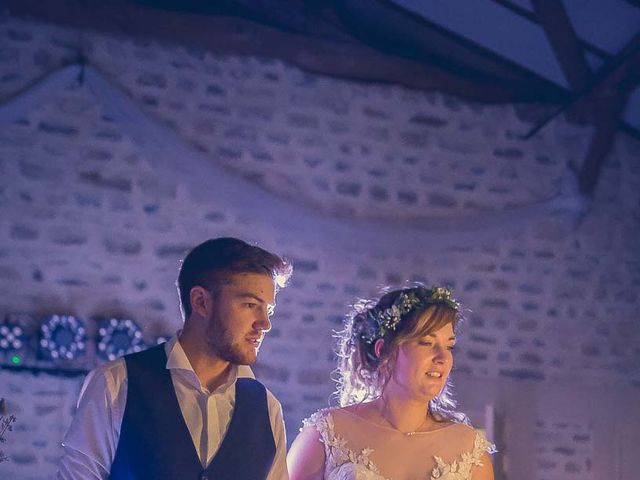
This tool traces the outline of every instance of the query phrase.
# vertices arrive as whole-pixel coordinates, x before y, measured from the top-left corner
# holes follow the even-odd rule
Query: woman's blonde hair
[[[335,379],[338,387],[335,393],[341,406],[373,400],[380,397],[393,372],[399,347],[404,343],[430,334],[450,323],[456,333],[461,317],[458,308],[453,307],[455,302],[433,300],[432,289],[420,285],[414,287],[390,291],[382,295],[378,301],[360,300],[354,304],[351,312],[346,318],[344,329],[337,333],[339,361]],[[468,423],[466,416],[455,410],[456,403],[452,396],[452,384],[449,378],[440,393],[429,402],[429,411],[436,420]],[[400,315],[398,324],[393,329],[380,329],[378,316],[408,296],[417,297],[419,303]],[[375,351],[375,337],[384,341],[378,356]]]

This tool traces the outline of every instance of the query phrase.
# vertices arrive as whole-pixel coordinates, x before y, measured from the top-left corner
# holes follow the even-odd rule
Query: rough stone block
[[[498,148],[494,149],[493,153],[495,157],[500,158],[511,160],[519,159],[523,157],[524,153],[522,149],[513,147],[508,147],[504,148]]]
[[[419,114],[411,117],[409,121],[411,123],[431,128],[441,128],[447,125],[448,121],[443,118],[431,115],[425,114]]]
[[[140,253],[142,249],[142,245],[140,241],[136,239],[130,239],[120,236],[115,236],[103,239],[103,244],[107,252],[111,254],[131,256],[132,255],[136,255]]]
[[[0,265],[0,279],[5,280],[14,281],[18,281],[22,279],[21,273],[15,268],[10,266]]]
[[[94,134],[94,138],[98,139],[102,141],[116,143],[122,139],[123,135],[122,133],[114,129],[105,127],[99,130]]]
[[[50,121],[41,121],[38,126],[39,130],[44,133],[54,135],[64,136],[69,137],[78,135],[78,129],[74,126],[57,123]]]
[[[35,240],[39,238],[39,231],[34,227],[29,226],[24,224],[14,224],[11,228],[10,237],[15,240],[20,240],[24,241]]]
[[[408,148],[417,148],[422,149],[426,147],[428,142],[428,138],[426,133],[423,132],[405,131],[400,133],[400,139],[403,145]]]
[[[482,351],[470,349],[465,352],[467,358],[468,358],[475,361],[486,361],[489,357],[489,353],[486,351]]]
[[[165,89],[167,85],[167,80],[165,75],[163,74],[147,72],[139,74],[136,80],[136,83],[141,86],[159,89]]]
[[[224,147],[219,147],[216,152],[218,156],[224,160],[233,161],[240,159],[242,156],[242,150],[234,148]]]
[[[536,365],[537,366],[542,364],[543,362],[542,358],[537,354],[529,352],[525,352],[521,354],[518,357],[521,362],[532,365]]]
[[[311,115],[299,113],[291,113],[287,115],[287,125],[298,128],[318,128],[319,124],[318,118]]]
[[[418,196],[416,192],[408,191],[400,191],[398,192],[397,193],[397,197],[400,203],[407,205],[413,205],[417,203],[418,201]]]
[[[205,216],[205,220],[215,223],[225,222],[226,218],[225,214],[221,212],[208,212]]]
[[[434,207],[447,208],[452,208],[457,206],[457,202],[455,198],[449,195],[436,193],[432,193],[427,196],[427,200],[429,204]]]
[[[77,246],[84,245],[87,241],[87,235],[81,232],[74,231],[74,230],[71,226],[67,229],[57,229],[51,234],[51,238],[54,244],[65,246]]]
[[[308,273],[317,272],[319,269],[318,261],[314,260],[310,260],[297,258],[293,258],[292,263],[296,273]]]
[[[322,385],[326,383],[325,381],[328,374],[328,372],[324,370],[318,369],[313,369],[307,368],[299,371],[296,377],[297,383],[304,386],[318,385]]]
[[[362,110],[365,117],[376,120],[388,120],[391,118],[389,113],[377,108],[367,105]]]
[[[84,172],[80,172],[78,176],[81,181],[91,186],[124,192],[130,192],[132,188],[131,184],[131,180],[122,176],[105,177],[102,173],[95,171],[88,171]]]
[[[359,196],[362,188],[361,184],[353,182],[338,182],[336,186],[336,191],[338,194],[353,197]]]

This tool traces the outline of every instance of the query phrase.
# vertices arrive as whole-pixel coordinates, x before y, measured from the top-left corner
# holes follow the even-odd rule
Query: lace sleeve
[[[323,409],[314,413],[309,417],[303,420],[301,430],[308,427],[312,427],[317,430],[321,437],[321,440],[325,445],[328,444],[333,436],[333,426],[329,417],[329,413],[327,409]]]
[[[484,453],[493,454],[497,452],[495,444],[492,443],[487,440],[486,437],[482,431],[477,430],[475,435],[474,446],[471,456],[474,465],[478,466],[482,466],[481,458]]]
[[[307,419],[303,420],[303,428],[312,427],[316,429],[320,435],[320,439],[324,445],[327,465],[330,468],[334,468],[349,462],[358,465],[364,465],[375,473],[378,473],[378,469],[369,457],[374,450],[366,448],[358,453],[351,450],[347,445],[347,441],[339,435],[335,435],[334,424],[330,409],[323,409],[313,414]]]
[[[483,466],[482,459],[485,452],[490,454],[496,452],[495,445],[489,442],[481,431],[476,430],[473,449],[469,452],[465,452],[457,459],[448,464],[439,456],[434,456],[436,466],[432,469],[430,480],[466,480],[471,478],[471,471],[474,466]]]

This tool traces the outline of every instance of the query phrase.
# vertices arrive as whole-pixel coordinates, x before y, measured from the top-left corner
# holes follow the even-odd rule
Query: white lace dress
[[[482,465],[483,454],[496,452],[494,445],[487,441],[483,433],[466,425],[450,423],[437,430],[412,434],[404,434],[392,428],[388,428],[366,420],[346,409],[325,409],[314,414],[303,422],[303,428],[314,428],[318,431],[325,450],[325,480],[397,480],[401,479],[422,480],[471,480],[472,468]]]

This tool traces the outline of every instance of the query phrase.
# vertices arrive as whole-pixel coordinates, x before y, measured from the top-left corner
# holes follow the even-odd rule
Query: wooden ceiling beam
[[[561,0],[532,0],[536,15],[554,51],[562,69],[573,91],[584,91],[591,77],[591,71],[586,61],[580,40],[573,27]]]
[[[564,112],[570,113],[584,120],[593,122],[600,115],[593,106],[598,98],[603,95],[602,92],[611,91],[618,89],[630,89],[638,83],[633,78],[637,78],[640,67],[640,31],[591,78],[588,84],[582,91],[576,92],[570,100],[552,111],[531,128],[529,132],[520,137],[525,140],[529,139],[541,130],[552,120]],[[611,96],[609,93],[604,96]]]
[[[579,186],[580,192],[584,195],[590,196],[594,193],[601,170],[605,159],[612,149],[615,137],[628,96],[625,92],[617,92],[614,97],[605,102],[599,110],[595,124],[596,129],[591,140],[587,153],[578,176]]]
[[[288,32],[246,19],[224,16],[194,14],[164,11],[132,4],[119,0],[100,1],[92,0],[4,0],[5,12],[13,16],[25,16],[82,30],[92,30],[158,40],[195,48],[221,55],[246,55],[276,58],[308,71],[323,75],[367,82],[396,84],[422,90],[436,90],[468,100],[486,103],[518,102],[544,98],[545,92],[535,91],[528,84],[480,83],[476,80],[457,75],[437,66],[383,53],[356,41],[332,40]]]
[[[622,116],[630,94],[640,83],[640,33],[637,33],[617,55],[607,71],[603,72],[603,76],[590,93],[584,100],[590,108],[590,121],[597,127],[593,137],[579,175],[579,184],[581,193],[591,195],[595,190],[602,166],[613,145],[616,133],[622,121]]]

